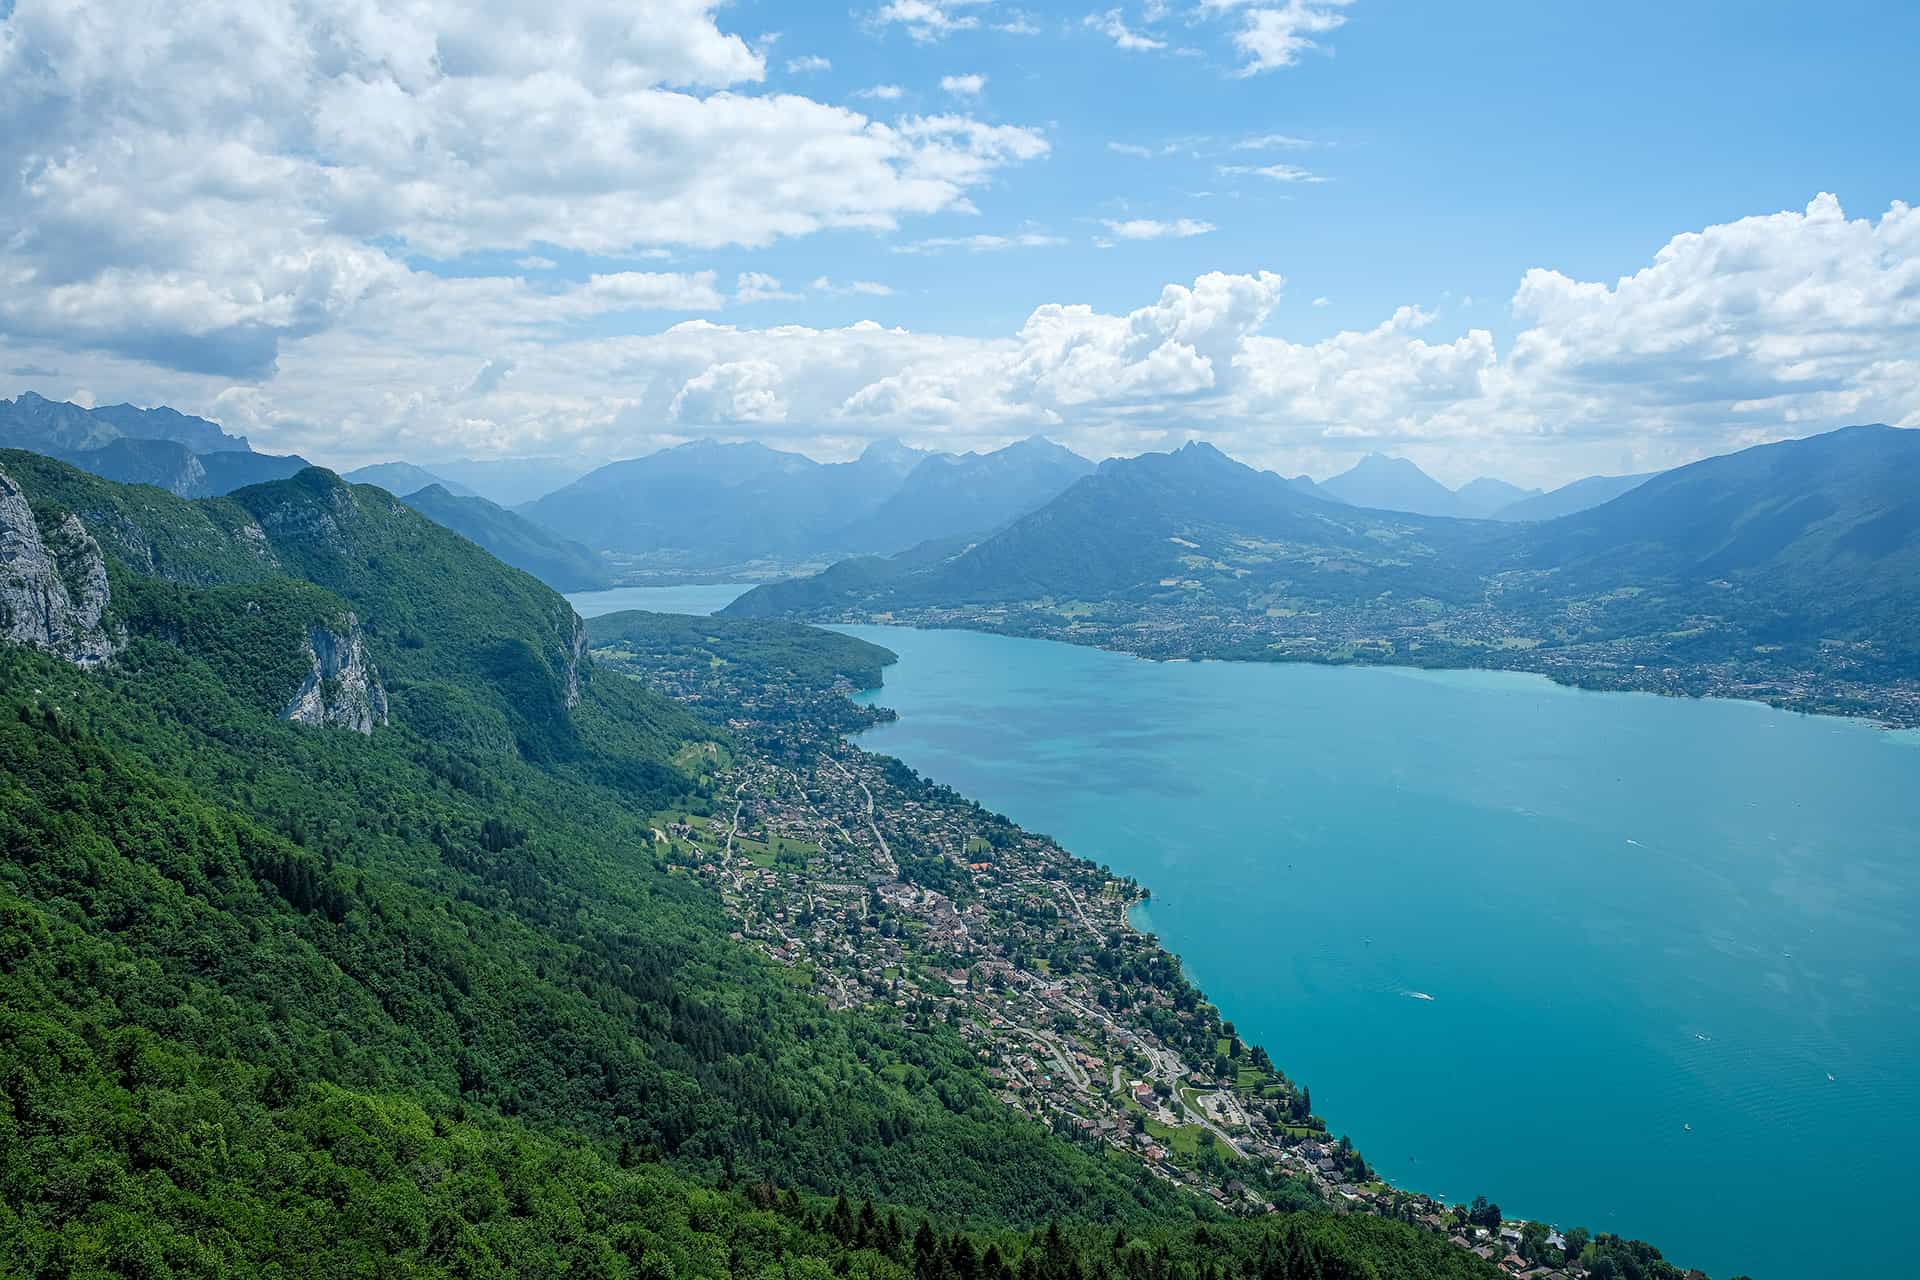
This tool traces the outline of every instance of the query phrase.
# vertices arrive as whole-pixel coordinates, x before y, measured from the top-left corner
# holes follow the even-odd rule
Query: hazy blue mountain
[[[309,465],[302,457],[254,454],[245,438],[228,435],[212,422],[164,407],[141,409],[126,403],[91,409],[25,392],[13,401],[0,400],[0,447],[20,448],[58,458],[96,475],[119,482],[155,485],[183,497],[220,496],[245,485],[286,478]]]
[[[1370,452],[1350,470],[1320,482],[1320,488],[1337,499],[1353,506],[1434,516],[1462,516],[1468,514],[1459,496],[1428,475],[1410,460]]]
[[[401,497],[406,505],[473,542],[503,562],[528,572],[557,591],[597,590],[611,585],[612,578],[604,561],[585,546],[561,538],[524,517],[477,496],[454,493],[442,484],[433,484]]]
[[[955,555],[846,562],[819,576],[761,587],[729,607],[735,614],[767,616],[1017,603],[1056,612],[1063,603],[1090,602],[1171,612],[1186,626],[1235,613],[1315,619],[1315,633],[1360,634],[1383,624],[1426,638],[1423,619],[1461,617],[1467,634],[1510,637],[1537,645],[1633,640],[1670,663],[1740,662],[1783,645],[1807,664],[1844,663],[1863,674],[1920,670],[1920,432],[1870,425],[1752,449],[1663,473],[1604,504],[1548,522],[1522,524],[1424,517],[1317,502],[1270,473],[1253,472],[1204,445],[1107,463],[1048,505]],[[1599,651],[1596,664],[1619,663],[1619,655]]]
[[[428,461],[421,465],[455,492],[468,492],[503,506],[513,507],[533,501],[574,482],[593,469],[591,463],[553,457],[526,457],[498,459],[448,459]]]
[[[922,550],[892,559],[871,558],[838,564],[823,575],[759,587],[722,612],[745,615],[1011,600],[1127,600],[1137,603],[1254,605],[1284,582],[1286,591],[1300,597],[1337,600],[1409,588],[1437,596],[1477,591],[1473,550],[1504,534],[1498,528],[1341,505],[1312,497],[1281,476],[1246,466],[1197,441],[1174,452],[1108,460],[1048,504],[943,560]]]
[[[1487,518],[1514,504],[1540,495],[1539,489],[1527,489],[1492,477],[1478,477],[1454,491],[1460,514],[1476,518]]]
[[[0,400],[0,445],[57,456],[65,453],[98,449],[123,435],[110,421],[93,416],[91,411],[72,403],[51,401],[32,392],[23,392],[15,401]]]
[[[95,475],[122,483],[151,485],[185,498],[221,496],[248,485],[286,478],[311,465],[298,455],[271,455],[242,450],[226,450],[198,455],[180,442],[158,439],[121,438],[112,439],[95,448],[80,450],[34,450],[69,463]]]
[[[1283,477],[1288,485],[1300,492],[1332,502],[1343,502],[1343,500],[1325,488],[1306,473],[1290,477]]]
[[[246,437],[228,435],[217,425],[205,419],[181,413],[167,406],[144,409],[123,403],[89,410],[95,419],[111,424],[125,437],[141,439],[163,439],[183,444],[197,453],[251,451]]]
[[[1691,580],[1767,577],[1820,597],[1865,602],[1903,593],[1910,607],[1920,603],[1920,432],[1873,424],[1762,446],[1684,466],[1653,477],[1609,502],[1532,528],[1525,561],[1581,581],[1668,578]]]
[[[1547,492],[1518,500],[1491,513],[1492,518],[1505,521],[1544,521],[1579,512],[1609,501],[1641,485],[1657,473],[1644,473],[1633,475],[1588,477]]]
[[[0,400],[0,447],[20,448],[55,456],[97,449],[122,438],[171,441],[197,453],[250,448],[244,437],[227,436],[216,424],[163,407],[145,411],[126,404],[91,409],[67,402],[51,401],[32,392],[24,392],[13,401]]]
[[[1090,461],[1042,437],[1033,437],[989,453],[920,455],[895,492],[865,517],[831,534],[841,549],[891,552],[964,533],[987,533],[1055,498],[1071,484],[1094,469]]]
[[[396,460],[365,466],[342,474],[342,478],[351,483],[376,485],[396,495],[407,495],[437,484],[454,496],[475,496],[474,491],[415,464]]]
[[[183,497],[203,496],[207,488],[206,472],[197,455],[185,446],[174,441],[115,438],[92,449],[64,451],[37,450],[71,463],[97,476],[122,483],[151,485]]]
[[[893,441],[876,442],[856,461],[831,465],[755,443],[724,443],[702,440],[601,467],[571,484],[519,509],[522,514],[560,535],[594,548],[695,568],[817,553],[834,545],[833,532],[879,508],[925,455]]]
[[[299,455],[275,455],[241,450],[222,450],[196,455],[205,475],[204,492],[190,496],[222,496],[247,486],[290,478],[313,464]]]

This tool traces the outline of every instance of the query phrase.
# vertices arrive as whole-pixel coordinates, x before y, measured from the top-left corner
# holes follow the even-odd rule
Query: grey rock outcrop
[[[366,651],[364,636],[356,616],[349,613],[336,620],[336,626],[312,626],[305,647],[312,669],[281,714],[282,719],[317,726],[343,727],[366,735],[388,724],[388,699],[375,667]]]
[[[588,638],[585,622],[577,614],[570,611],[571,633],[570,649],[566,663],[565,680],[565,706],[569,709],[576,707],[580,700],[580,669],[587,652]]]
[[[23,491],[0,469],[0,638],[37,647],[83,667],[97,666],[110,658],[116,645],[106,622],[109,588],[102,549],[77,517],[69,513],[50,535],[43,536]]]

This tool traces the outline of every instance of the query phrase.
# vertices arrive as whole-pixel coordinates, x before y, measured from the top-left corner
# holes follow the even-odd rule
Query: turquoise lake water
[[[714,614],[752,588],[754,584],[727,583],[655,587],[621,587],[598,591],[570,593],[565,597],[581,617],[588,618],[625,610],[645,610],[654,612],[705,615]]]
[[[1314,1105],[1395,1183],[1460,1200],[1484,1192],[1510,1213],[1649,1239],[1682,1264],[1764,1280],[1814,1280],[1838,1274],[1909,1274],[1920,1109],[1920,738],[1844,720],[1791,715],[1754,704],[1579,692],[1513,674],[1217,663],[1156,664],[1087,648],[963,632],[844,627],[900,654],[874,699],[901,715],[859,739],[1151,889],[1150,925],[1239,1030],[1312,1090]]]

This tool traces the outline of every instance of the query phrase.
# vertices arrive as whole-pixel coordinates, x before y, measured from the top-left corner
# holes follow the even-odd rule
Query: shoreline
[[[1340,664],[1320,664],[1313,665],[1384,666],[1404,674],[1449,676],[1486,671],[1497,673],[1491,685],[1504,684],[1507,676],[1528,677],[1524,685],[1517,682],[1508,687],[1517,692],[1531,691],[1536,695],[1564,690],[1569,695],[1598,692],[1654,692],[1649,690],[1594,690],[1551,679],[1546,673],[1495,668],[1425,667],[1378,663]],[[1140,921],[1135,919],[1135,912],[1156,899],[1151,887],[1122,872],[1107,870],[1106,874],[1114,879],[1125,879],[1140,886],[1139,891],[1131,895],[1122,908],[1122,916],[1131,932],[1144,937],[1169,954],[1179,958],[1182,951],[1158,930],[1151,919]],[[933,632],[944,631],[963,631],[1020,640],[1041,640],[1049,637],[1014,636],[980,627],[930,627],[904,623],[863,623],[830,623],[836,630],[843,627],[858,628],[853,633],[871,643],[885,645],[887,641],[884,634],[876,634],[882,626],[896,630]],[[1375,1171],[1379,1182],[1397,1191],[1427,1198],[1442,1199],[1437,1193],[1422,1191],[1420,1181],[1425,1162],[1423,1158],[1421,1167],[1390,1175],[1383,1171]],[[1505,1197],[1497,1197],[1512,1216],[1531,1200],[1523,1183],[1509,1183],[1505,1189],[1518,1192],[1509,1203]],[[1075,851],[1062,832],[1055,840],[1065,858],[1086,866],[1100,867],[1097,859]],[[892,754],[885,745],[876,745],[864,733],[851,735],[848,740],[864,751],[894,759],[903,758]],[[1115,654],[1139,660],[1164,661],[1150,656],[1105,646],[1082,643],[1074,647]],[[1547,1213],[1559,1213],[1557,1220],[1564,1224],[1568,1221],[1567,1210],[1572,1207],[1574,1221],[1581,1221],[1578,1206],[1542,1206],[1539,1201],[1531,1201],[1533,1207]],[[1834,721],[1857,723],[1864,729],[1886,732],[1886,728],[1860,717],[1846,716],[1828,716],[1833,731],[1840,727]],[[883,672],[880,686],[864,691],[862,702],[868,705],[884,705],[886,682]],[[1793,709],[1775,707],[1756,699],[1721,697],[1719,701],[1743,703],[1768,711]],[[1909,730],[1893,729],[1887,741],[1902,741],[1920,745],[1920,737]],[[1459,1178],[1448,1176],[1449,1196],[1460,1196],[1462,1203],[1474,1188],[1461,1189]],[[966,787],[961,794],[973,796],[981,802],[998,804],[1004,801],[989,801],[977,789]],[[1611,1222],[1602,1206],[1592,1208],[1589,1215]],[[1017,810],[1008,807],[1007,812],[1017,824],[1023,821]],[[1221,1017],[1230,1019],[1234,1018],[1234,1010],[1222,1006]],[[1601,1227],[1602,1230],[1615,1229],[1633,1235],[1632,1227]],[[1400,995],[1415,999],[1420,998],[1410,991],[1401,991]],[[1202,985],[1196,976],[1190,974],[1188,979],[1198,986]],[[941,774],[929,774],[931,781],[940,782]],[[910,767],[923,767],[908,756]],[[1271,1039],[1273,1029],[1269,1027],[1263,1039]],[[1207,661],[1228,662],[1234,659],[1208,659]],[[1804,717],[1821,713],[1799,712]],[[1278,1064],[1284,1069],[1290,1065],[1283,1061]],[[1655,1233],[1652,1237],[1657,1243],[1660,1237]],[[1545,684],[1534,683],[1544,678]],[[1556,1220],[1542,1217],[1541,1221]]]
[[[1343,670],[1381,670],[1415,674],[1482,673],[1528,678],[1579,694],[1636,695],[1667,700],[1743,704],[1804,717],[1829,719],[1857,724],[1889,734],[1920,736],[1920,706],[1905,718],[1878,713],[1802,707],[1785,701],[1734,693],[1695,693],[1667,688],[1650,688],[1627,684],[1614,685],[1517,665],[1439,663],[1423,664],[1400,661],[1373,661],[1289,654],[1270,657],[1245,657],[1199,654],[1161,655],[1090,639],[1040,634],[960,621],[922,622],[864,617],[801,622],[828,629],[859,626],[922,631],[963,631],[1008,639],[1060,644],[1127,656],[1140,661],[1164,665],[1234,664],[1255,667],[1299,666]]]

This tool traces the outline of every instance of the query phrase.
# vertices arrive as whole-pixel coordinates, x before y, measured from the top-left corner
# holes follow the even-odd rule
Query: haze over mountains
[[[854,462],[824,463],[755,443],[694,442],[605,466],[554,493],[520,508],[522,514],[565,537],[654,567],[697,571],[761,561],[778,562],[859,551],[899,551],[924,540],[987,532],[1049,500],[1091,469],[1092,463],[1050,442],[1034,438],[988,454],[936,455],[889,440],[873,443]]]
[[[1705,460],[1647,480],[1600,506],[1537,524],[1465,520],[1354,507],[1313,498],[1272,473],[1257,472],[1204,445],[1108,462],[1057,499],[979,543],[951,553],[842,562],[817,576],[761,586],[726,610],[742,616],[851,617],[931,609],[935,616],[1177,653],[1389,658],[1460,665],[1513,664],[1579,652],[1583,663],[1647,670],[1650,658],[1682,664],[1771,662],[1780,653],[1822,670],[1844,661],[1869,680],[1920,668],[1920,432],[1866,425]],[[1368,468],[1401,479],[1404,468]]]
[[[311,464],[296,455],[282,456],[254,453],[245,438],[227,435],[217,424],[164,407],[143,409],[127,404],[89,408],[25,392],[13,401],[0,400],[0,447],[21,448],[56,457],[111,480],[154,485],[182,497],[218,496],[245,485],[286,478]]]
[[[1470,518],[1498,518],[1505,509],[1541,493],[1488,477],[1479,477],[1456,490],[1448,488],[1406,459],[1371,452],[1351,469],[1319,483],[1318,493],[1355,506],[1425,515]]]

